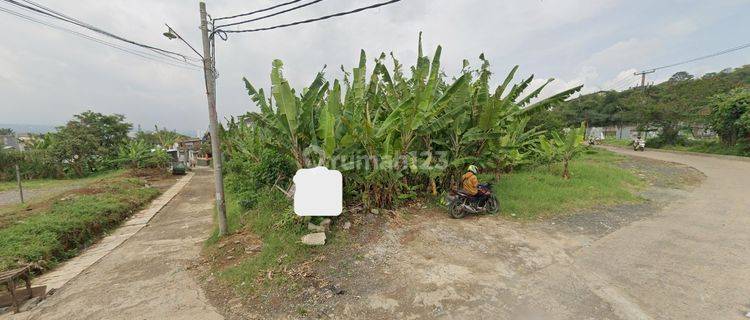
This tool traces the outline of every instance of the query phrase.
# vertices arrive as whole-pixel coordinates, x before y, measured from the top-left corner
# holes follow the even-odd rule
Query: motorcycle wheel
[[[498,200],[493,196],[488,199],[486,204],[485,205],[486,208],[489,213],[494,214],[498,212],[499,212],[500,208]]]
[[[455,201],[450,204],[449,208],[449,212],[452,218],[456,219],[460,219],[464,217],[467,213],[460,209],[461,204],[460,201]]]

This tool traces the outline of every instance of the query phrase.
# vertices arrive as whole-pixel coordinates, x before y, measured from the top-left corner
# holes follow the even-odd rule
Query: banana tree
[[[539,137],[545,132],[539,131],[538,127],[528,128],[527,126],[529,121],[529,117],[523,117],[514,122],[509,122],[503,130],[501,137],[492,144],[491,149],[491,157],[494,161],[494,166],[497,176],[502,171],[512,172],[514,168],[520,165],[531,162],[530,156],[535,145],[539,142]]]
[[[569,163],[571,159],[582,151],[584,147],[585,131],[585,123],[581,123],[581,127],[577,128],[571,129],[562,135],[555,133],[553,135],[558,155],[563,162],[563,171],[562,176],[565,180],[571,178],[569,170]]]
[[[261,113],[251,115],[253,121],[263,128],[264,141],[271,146],[282,152],[288,153],[295,161],[298,168],[305,168],[311,165],[305,156],[305,150],[312,145],[318,145],[317,131],[318,127],[315,122],[316,114],[320,112],[320,106],[329,83],[324,79],[324,72],[319,72],[313,81],[301,95],[297,95],[283,75],[283,63],[279,60],[274,60],[271,74],[272,88],[272,99],[267,99],[263,90],[256,90],[245,78],[244,80],[248,93],[253,101],[259,106]]]
[[[539,158],[541,163],[546,164],[548,171],[551,171],[551,167],[554,162],[556,162],[559,156],[557,150],[554,139],[551,140],[544,136],[540,136],[537,144],[533,150],[538,158]]]

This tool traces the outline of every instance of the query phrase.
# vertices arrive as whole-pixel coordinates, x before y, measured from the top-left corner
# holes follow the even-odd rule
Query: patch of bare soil
[[[535,274],[554,264],[568,263],[577,250],[622,227],[655,214],[666,203],[679,200],[686,191],[704,179],[700,172],[685,166],[637,158],[621,162],[623,167],[633,170],[651,186],[641,193],[646,200],[642,203],[594,209],[541,221],[529,222],[510,221],[496,216],[472,216],[459,220],[451,219],[443,209],[417,203],[399,210],[375,215],[369,213],[344,216],[333,222],[337,237],[346,239],[342,245],[327,246],[301,265],[307,271],[290,278],[293,285],[280,287],[278,292],[256,297],[238,296],[208,274],[205,287],[210,300],[228,319],[290,319],[311,318],[349,319],[354,318],[380,319],[433,317],[466,318],[527,318],[540,315],[533,311],[542,307],[545,301],[529,301],[529,283],[534,283]],[[609,304],[587,290],[582,289],[575,292],[543,293],[559,296],[557,300],[576,299],[576,303],[588,309],[579,311],[597,318],[617,318]],[[353,224],[347,231],[342,228],[346,221]]]
[[[179,181],[180,176],[175,176],[163,169],[138,169],[129,171],[126,175],[130,177],[139,178],[145,180],[149,186],[157,188],[161,192],[163,192],[174,184],[178,179]]]

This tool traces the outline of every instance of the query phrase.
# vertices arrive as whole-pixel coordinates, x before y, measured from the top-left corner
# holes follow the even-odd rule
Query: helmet
[[[477,166],[473,165],[469,165],[467,169],[469,171],[475,174],[477,174],[478,168],[477,170]]]

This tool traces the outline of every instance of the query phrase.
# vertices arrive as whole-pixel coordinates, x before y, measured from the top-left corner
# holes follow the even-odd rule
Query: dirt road
[[[390,226],[383,237],[365,249],[362,255],[341,263],[352,265],[346,273],[331,279],[347,292],[340,295],[316,295],[314,288],[308,288],[308,302],[275,314],[251,313],[229,316],[233,318],[262,317],[296,318],[302,316],[340,319],[355,318],[385,319],[400,318],[495,319],[742,319],[750,309],[750,170],[750,162],[648,151],[637,156],[687,164],[705,173],[705,181],[696,187],[681,191],[656,188],[655,193],[670,193],[668,202],[653,206],[657,199],[645,205],[616,208],[614,213],[591,213],[546,222],[518,223],[492,217],[476,217],[460,220],[447,219],[444,214],[430,216],[416,215],[400,226]]]
[[[212,173],[207,170],[196,170],[196,174],[185,188],[153,218],[147,226],[70,282],[30,312],[19,314],[15,319],[222,319],[207,302],[193,275],[187,268],[197,260],[204,241],[209,236],[212,224],[213,202],[213,193]]]

